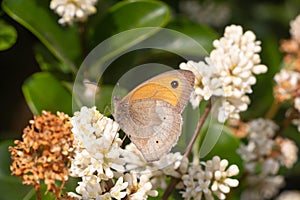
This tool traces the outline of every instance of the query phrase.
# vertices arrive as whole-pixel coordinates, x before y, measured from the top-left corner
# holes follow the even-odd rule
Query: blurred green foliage
[[[6,21],[0,20],[0,50],[5,50],[11,47],[16,41],[17,37],[17,33],[14,27],[5,22]]]
[[[35,46],[35,57],[40,67],[41,72],[31,75],[24,83],[22,88],[24,96],[32,112],[37,115],[43,110],[49,110],[53,112],[61,111],[72,115],[72,86],[79,68],[85,57],[93,48],[106,39],[116,34],[133,28],[150,27],[164,27],[176,30],[191,37],[203,45],[208,52],[212,49],[212,41],[222,35],[225,26],[231,24],[241,24],[245,30],[252,30],[262,42],[262,62],[269,67],[268,74],[260,75],[251,95],[252,103],[248,111],[241,115],[246,121],[264,115],[273,101],[272,88],[274,74],[280,69],[282,56],[279,50],[280,39],[289,38],[289,22],[296,17],[300,9],[300,0],[259,1],[217,0],[212,1],[206,0],[197,1],[202,9],[198,17],[190,14],[181,8],[185,0],[154,1],[150,0],[127,0],[123,1],[107,0],[99,2],[98,11],[95,15],[90,16],[87,23],[76,23],[72,26],[61,26],[58,22],[58,17],[49,7],[49,1],[33,0],[3,0],[2,9],[7,15],[30,31],[40,40]],[[121,70],[119,66],[120,62],[124,66],[135,66],[154,58],[172,66],[178,65],[181,60],[164,52],[145,50],[132,52],[123,56],[115,63],[101,82],[101,91],[97,97],[97,105],[99,110],[103,112],[109,104],[115,78],[113,74]],[[0,143],[1,158],[0,163],[0,200],[23,199],[35,199],[32,189],[21,185],[21,181],[15,177],[11,177],[8,167],[10,162],[7,147],[13,143],[9,141]],[[239,141],[231,135],[225,127],[217,144],[207,157],[211,157],[216,154],[241,166],[241,161],[235,153]],[[0,19],[0,50],[8,49],[14,44],[17,38],[16,30],[7,22]],[[289,129],[288,136],[293,138],[296,133],[295,129]],[[223,12],[205,12],[213,7]],[[295,173],[300,174],[300,168],[298,164]],[[119,51],[124,51],[124,47],[120,44]],[[153,35],[145,33],[145,39]],[[49,194],[45,199],[50,199]],[[5,14],[1,11],[0,16]],[[279,116],[279,121],[283,118]]]

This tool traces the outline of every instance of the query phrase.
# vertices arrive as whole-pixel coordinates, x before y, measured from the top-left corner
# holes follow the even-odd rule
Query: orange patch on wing
[[[130,101],[145,99],[156,99],[165,101],[169,103],[174,106],[176,106],[178,103],[178,99],[176,95],[168,88],[159,84],[152,83],[148,83],[136,89],[131,96]]]

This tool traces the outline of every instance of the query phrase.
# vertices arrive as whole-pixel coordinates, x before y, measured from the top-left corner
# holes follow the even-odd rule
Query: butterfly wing
[[[174,145],[176,144],[181,132],[182,120],[181,114],[188,101],[194,82],[194,77],[191,71],[177,70],[164,73],[151,79],[140,85],[121,100],[115,104],[115,119],[123,130],[142,153],[147,161],[151,161],[158,160],[163,155],[169,152]],[[179,85],[175,88],[172,87],[172,81],[176,81]]]
[[[152,107],[148,110],[152,113],[145,114],[144,110],[140,109],[136,110],[132,116],[133,123],[138,124],[134,128],[133,134],[129,136],[131,141],[133,142],[142,153],[144,157],[147,161],[154,161],[160,159],[164,154],[169,153],[171,149],[177,142],[181,131],[182,121],[182,117],[173,106],[163,101],[154,101],[150,102],[136,102],[133,106],[138,107],[143,106],[144,108],[150,105]]]
[[[130,97],[130,101],[141,100],[149,98],[154,99],[165,101],[175,107],[181,113],[184,109],[189,99],[191,93],[193,89],[195,77],[191,71],[185,70],[172,70],[174,71],[169,71],[154,77],[143,83],[136,88],[130,93],[125,97]],[[177,82],[178,86],[175,88],[171,87],[173,82]]]

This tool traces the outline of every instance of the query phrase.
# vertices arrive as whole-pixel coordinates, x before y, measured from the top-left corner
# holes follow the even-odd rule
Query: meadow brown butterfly
[[[154,77],[142,83],[120,100],[114,99],[114,118],[119,124],[121,128],[142,153],[144,157],[148,162],[158,160],[165,154],[170,152],[171,148],[176,144],[181,132],[183,120],[181,115],[184,109],[187,104],[194,85],[194,75],[191,71],[185,70],[171,70],[173,71],[168,71]]]

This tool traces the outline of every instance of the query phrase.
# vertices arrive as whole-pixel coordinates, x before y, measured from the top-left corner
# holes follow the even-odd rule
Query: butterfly
[[[129,138],[136,146],[142,154],[146,161],[150,162],[158,160],[164,155],[170,152],[172,147],[176,145],[181,132],[183,122],[182,113],[188,102],[194,85],[195,76],[191,71],[185,70],[171,70],[158,75],[142,83],[132,90],[123,99],[114,99],[114,114],[113,114],[115,121],[119,123],[120,127],[126,134]]]

